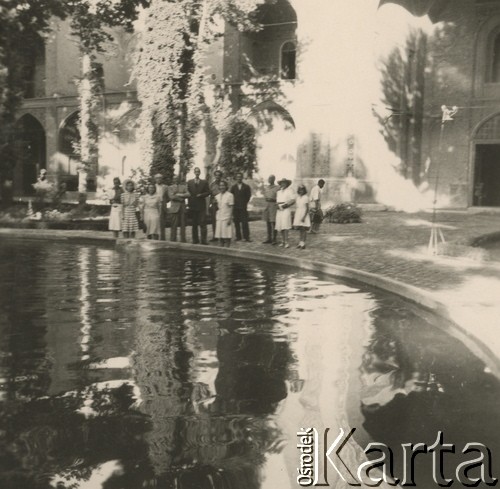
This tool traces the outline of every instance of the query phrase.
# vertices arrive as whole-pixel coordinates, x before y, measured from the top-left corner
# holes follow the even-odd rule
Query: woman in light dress
[[[111,210],[109,220],[109,224],[108,229],[113,232],[114,237],[118,239],[119,233],[122,229],[123,210],[123,206],[121,202],[121,196],[123,192],[121,185],[120,179],[117,177],[113,179],[113,191],[114,193],[110,200]]]
[[[298,195],[295,201],[296,205],[296,209],[293,222],[293,226],[300,231],[300,240],[297,248],[301,249],[305,249],[305,245],[307,234],[307,232],[311,225],[309,213],[309,198],[307,194],[307,188],[303,185],[299,185],[297,192]]]
[[[228,192],[228,185],[226,181],[221,181],[219,184],[219,194],[215,195],[215,199],[217,204],[215,238],[219,240],[220,246],[225,247],[230,247],[232,235],[232,220],[234,201],[234,195],[230,192]]]
[[[147,187],[147,193],[141,198],[141,218],[144,224],[146,234],[148,239],[159,240],[161,229],[161,210],[163,202],[161,194],[156,193],[156,188],[155,184],[151,183]]]
[[[276,225],[275,229],[281,233],[282,241],[279,245],[289,249],[288,237],[289,231],[292,227],[292,220],[290,207],[295,203],[295,194],[290,186],[291,185],[291,181],[284,178],[278,182],[280,186],[280,190],[278,190],[276,198],[277,204]]]
[[[135,183],[131,180],[126,180],[124,183],[125,192],[121,196],[121,203],[123,207],[122,230],[124,238],[135,238],[135,234],[138,230],[137,210],[139,205],[139,198],[135,191]]]

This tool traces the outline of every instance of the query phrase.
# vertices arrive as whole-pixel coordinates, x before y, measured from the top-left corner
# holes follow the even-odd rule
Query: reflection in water
[[[46,487],[124,489],[143,487],[276,489],[296,487],[297,464],[296,433],[301,427],[330,428],[333,440],[339,429],[357,428],[356,440],[343,451],[344,459],[356,466],[364,459],[363,449],[370,440],[393,444],[434,440],[437,429],[445,431],[447,442],[482,441],[495,451],[498,417],[496,408],[500,394],[498,383],[466,348],[431,325],[432,320],[398,300],[286,269],[132,247],[120,250],[11,241],[0,245],[0,488],[5,489],[41,489]],[[330,487],[344,487],[329,471]],[[482,391],[482,403],[474,397]]]

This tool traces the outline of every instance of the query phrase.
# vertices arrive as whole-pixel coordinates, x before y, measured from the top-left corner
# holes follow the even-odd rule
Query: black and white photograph
[[[500,203],[500,0],[0,0],[0,489],[239,489],[496,487],[500,476]]]

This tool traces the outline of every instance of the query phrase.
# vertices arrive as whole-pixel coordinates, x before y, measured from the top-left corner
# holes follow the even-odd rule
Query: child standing
[[[135,191],[135,183],[131,180],[126,180],[124,183],[125,191],[121,196],[121,202],[123,206],[123,213],[122,230],[124,238],[135,238],[135,234],[138,230],[138,222],[136,213],[139,203],[139,199]]]
[[[232,217],[234,202],[234,197],[232,193],[228,191],[228,185],[226,181],[221,181],[219,184],[219,193],[215,197],[217,205],[215,238],[219,239],[220,246],[225,247],[230,247],[230,244],[232,236]]]
[[[297,248],[301,249],[305,249],[305,245],[307,234],[307,232],[311,225],[309,213],[309,199],[307,195],[307,189],[303,184],[298,187],[297,193],[298,195],[295,202],[296,204],[296,210],[293,222],[293,226],[300,230],[300,240]]]

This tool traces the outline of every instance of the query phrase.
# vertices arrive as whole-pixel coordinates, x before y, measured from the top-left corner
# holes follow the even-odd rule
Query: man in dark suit
[[[242,238],[242,231],[243,233],[243,237],[245,241],[250,242],[247,205],[251,197],[251,190],[249,185],[243,183],[243,177],[242,173],[237,173],[235,177],[237,182],[231,187],[231,192],[234,196],[234,200],[233,215],[236,233],[236,241],[240,241]]]
[[[187,182],[189,197],[189,205],[192,222],[192,238],[194,245],[199,243],[198,225],[200,227],[201,233],[201,244],[206,245],[207,243],[207,219],[206,198],[210,195],[210,191],[207,180],[200,179],[201,172],[199,168],[194,169],[195,178]]]

